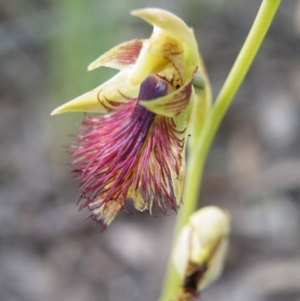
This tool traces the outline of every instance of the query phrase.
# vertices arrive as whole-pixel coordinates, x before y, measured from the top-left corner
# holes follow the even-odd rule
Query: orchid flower
[[[126,199],[132,198],[135,208],[140,211],[149,210],[156,204],[165,212],[170,208],[176,211],[181,201],[185,172],[185,149],[193,111],[199,100],[193,86],[195,74],[201,77],[202,65],[193,31],[181,19],[166,11],[159,9],[134,10],[132,14],[143,19],[154,27],[151,38],[143,40],[137,39],[120,44],[102,55],[89,66],[88,71],[103,66],[120,70],[116,75],[93,90],[82,95],[52,111],[52,115],[73,111],[101,113],[99,116],[85,116],[81,134],[72,147],[71,152],[73,169],[81,183],[81,197],[84,201],[80,208],[87,207],[92,211],[91,217],[106,227],[114,218],[120,209],[125,209]]]

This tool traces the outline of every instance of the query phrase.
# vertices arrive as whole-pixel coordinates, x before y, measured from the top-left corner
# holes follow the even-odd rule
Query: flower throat
[[[153,76],[149,76],[151,77],[146,78],[141,85],[140,91],[138,97],[136,106],[130,118],[133,121],[139,124],[140,135],[138,140],[144,140],[154,120],[156,114],[148,110],[144,107],[139,104],[139,101],[143,100],[144,101],[149,101],[166,95],[167,89],[167,85],[164,81],[159,81]]]

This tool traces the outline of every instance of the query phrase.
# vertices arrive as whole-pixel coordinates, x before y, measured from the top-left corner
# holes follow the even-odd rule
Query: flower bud
[[[217,207],[211,206],[200,209],[191,216],[187,225],[182,229],[175,247],[173,255],[173,262],[180,276],[183,280],[183,284],[182,288],[184,293],[189,293],[194,295],[214,281],[219,277],[222,271],[228,247],[228,235],[230,231],[230,216],[227,212]]]

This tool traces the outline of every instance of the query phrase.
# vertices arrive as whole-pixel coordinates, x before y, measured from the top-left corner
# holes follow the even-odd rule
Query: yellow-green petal
[[[95,89],[80,96],[60,106],[54,110],[52,111],[51,115],[55,115],[68,112],[90,112],[107,113],[107,109],[98,101],[97,96],[99,92]]]
[[[198,56],[198,49],[196,41],[193,32],[193,30],[188,27],[182,20],[173,14],[167,11],[161,9],[153,8],[146,8],[148,9],[135,10],[130,13],[133,15],[139,17],[143,19],[147,22],[156,27],[160,29],[164,32],[172,36],[182,42],[186,44],[191,49],[194,56],[196,59]]]
[[[62,105],[53,111],[51,114],[52,115],[68,112],[84,112],[107,113],[110,109],[114,109],[110,101],[124,103],[128,101],[128,98],[136,97],[139,90],[139,86],[134,86],[127,83],[127,72],[121,71],[112,78],[93,90],[82,95]]]
[[[127,67],[129,67],[135,64],[136,60],[139,55],[141,48],[142,48],[143,40],[139,39],[135,39],[127,42],[122,43],[108,51],[102,55],[88,66],[89,71],[99,67],[103,66],[116,69],[121,70]]]
[[[158,31],[154,31],[150,38],[144,41],[140,54],[137,60],[129,74],[129,81],[135,84],[139,84],[147,77],[154,74],[163,73],[168,69],[172,68],[172,72],[174,84],[175,85],[179,84],[180,87],[183,81],[182,80],[183,73],[185,66],[183,58],[184,58],[184,53],[183,46],[182,42],[167,34],[160,30]],[[180,82],[175,83],[176,80]]]
[[[193,115],[191,123],[191,138],[189,143],[189,147],[193,148],[197,145],[200,135],[204,125],[207,120],[209,113],[211,109],[211,105],[212,101],[211,102],[212,95],[210,83],[207,75],[203,65],[200,65],[200,72],[199,69],[196,75],[195,75],[193,83],[194,91],[193,95],[195,99],[195,105],[193,111]],[[203,90],[201,87],[204,85]]]

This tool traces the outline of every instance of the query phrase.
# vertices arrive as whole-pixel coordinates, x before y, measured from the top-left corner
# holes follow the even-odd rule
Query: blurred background
[[[169,251],[175,214],[165,217],[158,211],[152,217],[145,213],[133,217],[121,213],[104,234],[91,220],[83,221],[89,212],[77,212],[78,185],[69,172],[69,159],[64,146],[68,145],[82,119],[82,114],[68,114],[50,117],[50,112],[57,106],[98,85],[112,75],[113,71],[104,68],[91,72],[86,72],[87,65],[105,51],[122,42],[135,38],[147,38],[153,30],[149,25],[129,15],[130,10],[149,6],[167,9],[179,16],[194,28],[211,80],[215,97],[220,89],[245,39],[261,1],[230,0],[128,0],[124,1],[110,0],[1,0],[0,5],[0,262],[0,301],[155,301],[159,296]],[[284,1],[249,73],[223,123],[214,143],[207,163],[199,206],[212,204],[227,208],[232,214],[233,225],[230,251],[223,277],[203,293],[201,300],[260,301],[300,301],[300,29],[300,1]]]

